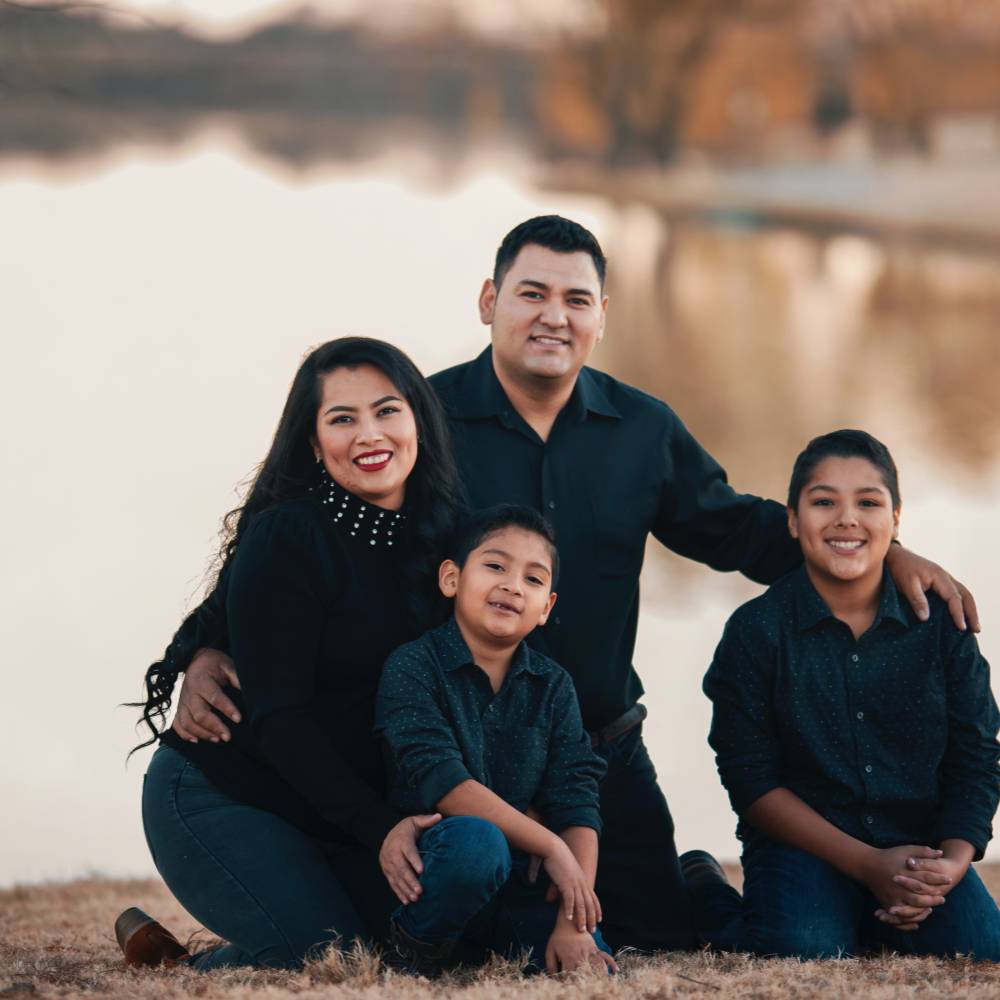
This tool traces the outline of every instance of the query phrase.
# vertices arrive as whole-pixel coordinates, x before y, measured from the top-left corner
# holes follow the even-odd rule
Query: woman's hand
[[[441,820],[442,814],[436,813],[431,815],[418,815],[404,818],[391,829],[383,841],[379,854],[380,867],[394,893],[404,905],[416,901],[423,889],[418,879],[424,868],[417,847],[421,833]]]
[[[565,919],[573,924],[579,932],[593,932],[602,918],[599,900],[590,885],[587,877],[568,846],[562,839],[554,836],[551,851],[543,860],[543,865],[562,899],[562,908]]]
[[[555,927],[549,939],[545,954],[546,969],[549,973],[572,972],[590,964],[618,973],[618,966],[613,958],[598,948],[591,933],[580,931],[560,914]]]
[[[212,711],[213,707],[237,723],[241,720],[237,708],[222,690],[226,684],[239,690],[240,685],[232,659],[223,652],[210,648],[203,648],[198,650],[188,667],[178,697],[178,704],[172,727],[181,738],[194,743],[204,739],[216,743],[230,741],[230,731],[223,721]]]

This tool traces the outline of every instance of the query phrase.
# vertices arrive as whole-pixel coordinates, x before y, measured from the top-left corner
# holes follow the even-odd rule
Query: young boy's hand
[[[549,973],[572,972],[591,964],[606,969],[610,972],[618,973],[618,966],[613,958],[598,948],[591,933],[580,931],[560,913],[557,919],[556,926],[549,939],[545,954],[546,969]]]
[[[570,849],[563,840],[554,836],[551,852],[543,859],[543,865],[562,898],[562,912],[567,920],[581,932],[593,932],[602,917],[599,901],[582,869]]]

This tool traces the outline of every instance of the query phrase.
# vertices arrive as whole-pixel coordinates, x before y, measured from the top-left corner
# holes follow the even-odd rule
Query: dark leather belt
[[[622,715],[608,725],[597,731],[590,733],[591,743],[593,748],[613,741],[633,729],[645,719],[648,713],[646,707],[640,703],[636,703]]]

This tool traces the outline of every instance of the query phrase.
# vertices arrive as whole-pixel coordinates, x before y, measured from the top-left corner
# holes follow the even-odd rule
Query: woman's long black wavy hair
[[[405,505],[409,524],[409,548],[403,570],[405,590],[415,631],[433,625],[443,612],[436,584],[436,571],[464,499],[443,410],[436,394],[411,360],[399,349],[375,338],[345,337],[322,344],[307,356],[296,373],[269,450],[252,481],[243,503],[224,516],[217,587],[255,516],[283,501],[301,496],[319,482],[312,443],[322,394],[322,377],[337,369],[371,365],[384,373],[410,405],[415,418],[419,444],[415,465],[407,480]],[[145,675],[146,701],[129,704],[142,709],[140,722],[149,727],[152,736],[134,749],[150,745],[159,735],[158,723],[162,723],[172,703],[172,693],[180,669],[188,665],[195,649],[178,649],[173,643],[163,658],[150,666]]]

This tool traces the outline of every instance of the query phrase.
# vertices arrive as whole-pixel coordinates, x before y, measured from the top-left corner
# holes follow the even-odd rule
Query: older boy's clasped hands
[[[974,855],[973,847],[962,840],[944,840],[942,849],[899,847],[882,854],[907,852],[902,867],[890,877],[896,889],[897,900],[875,914],[880,921],[896,926],[899,930],[916,930],[921,922],[931,913],[933,908],[944,904],[946,896],[965,876]],[[880,901],[885,898],[876,892]],[[901,897],[898,889],[904,890]]]

